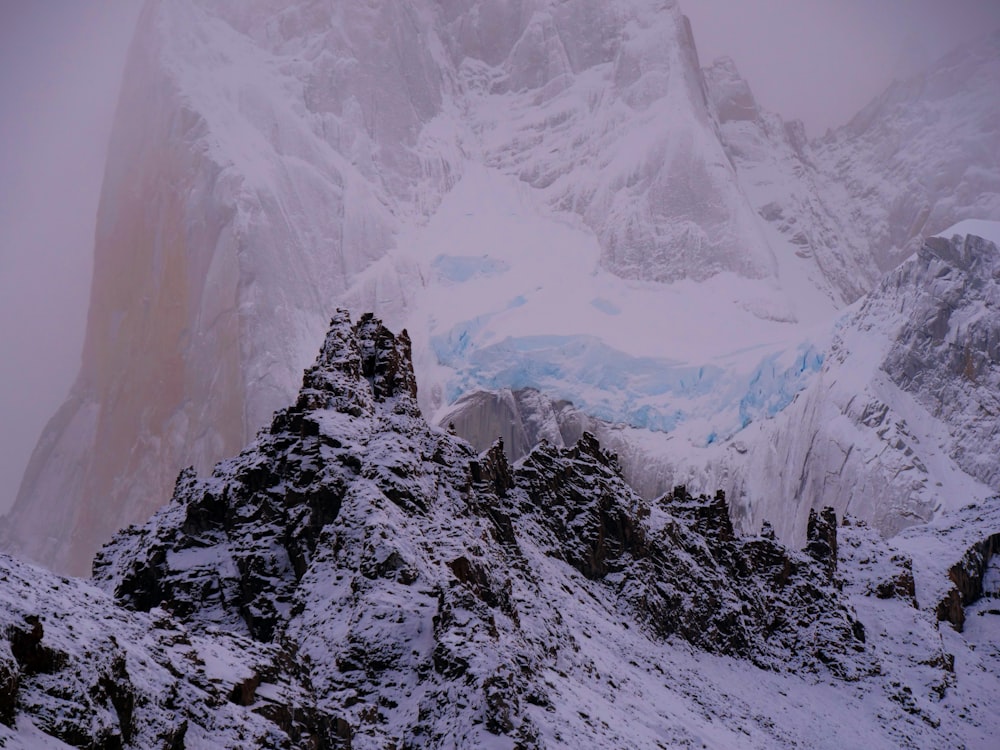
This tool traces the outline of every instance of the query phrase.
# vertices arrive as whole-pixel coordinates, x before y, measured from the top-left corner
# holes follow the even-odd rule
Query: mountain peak
[[[305,371],[297,405],[301,409],[333,408],[341,411],[370,412],[373,403],[394,399],[401,410],[414,416],[418,415],[416,378],[413,371],[410,339],[405,329],[397,336],[384,327],[373,314],[365,314],[352,326],[348,310],[338,309],[332,319],[322,347],[314,365]]]
[[[703,70],[708,86],[709,95],[721,123],[736,121],[755,120],[760,116],[759,108],[748,83],[740,74],[733,59],[727,56],[723,56],[716,59]]]
[[[766,624],[777,594],[768,572],[746,589],[735,570],[767,568],[789,558],[810,587],[799,594],[825,602],[814,614],[837,632],[853,633],[850,616],[829,587],[830,572],[773,541],[763,559],[755,562],[761,542],[735,538],[723,495],[696,498],[681,488],[650,506],[624,482],[617,460],[586,431],[571,449],[541,443],[512,469],[499,442],[478,457],[463,440],[429,427],[416,410],[407,336],[391,334],[373,315],[363,315],[354,326],[346,313],[338,312],[295,406],[277,412],[270,428],[236,458],[218,464],[211,477],[199,479],[188,469],[178,479],[173,500],[146,525],[121,532],[95,559],[94,578],[126,605],[145,611],[164,602],[194,626],[223,625],[266,642],[294,623],[296,611],[321,593],[335,570],[409,585],[418,578],[430,586],[448,575],[423,548],[481,549],[489,568],[512,565],[526,547],[537,545],[596,581],[613,572],[631,579],[637,616],[663,635],[676,633],[711,651],[736,654],[777,667],[796,641],[796,633]],[[703,585],[724,593],[684,612],[673,612],[642,576],[651,566],[675,580],[672,596],[693,597]],[[719,624],[735,605],[747,613],[736,628]],[[529,588],[536,573],[522,561],[519,570]],[[484,523],[494,543],[476,541]]]
[[[743,538],[733,530],[724,494],[694,496],[683,487],[646,502],[624,482],[615,459],[587,432],[572,449],[543,442],[511,468],[499,441],[479,456],[460,438],[432,428],[415,414],[408,341],[366,314],[355,323],[338,311],[296,405],[275,414],[271,429],[204,479],[182,471],[172,501],[143,526],[122,531],[94,561],[96,592],[88,582],[63,580],[0,555],[0,743],[38,731],[81,746],[175,746],[188,741],[214,746],[423,747],[562,747],[578,736],[596,747],[660,747],[664,738],[700,744],[706,726],[727,746],[789,746],[797,735],[815,737],[815,705],[836,706],[824,731],[845,732],[862,719],[862,735],[894,738],[907,744],[956,744],[953,731],[969,737],[977,721],[935,708],[928,691],[941,698],[954,684],[954,664],[934,637],[929,613],[916,611],[910,561],[887,551],[861,530],[841,530],[831,509],[811,516],[806,550],[791,551],[768,534]],[[754,696],[788,707],[779,721]],[[875,627],[868,633],[853,604],[867,607]],[[856,711],[859,692],[870,709]],[[764,679],[775,691],[753,690]]]

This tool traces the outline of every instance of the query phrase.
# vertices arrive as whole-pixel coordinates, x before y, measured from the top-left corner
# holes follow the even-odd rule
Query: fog
[[[79,366],[89,287],[96,211],[113,110],[132,27],[138,15],[139,0],[45,0],[0,0],[0,279],[0,513],[12,504],[24,467],[44,425],[66,395]],[[958,43],[1000,26],[1000,4],[994,0],[748,0],[682,0],[682,6],[691,19],[703,65],[722,54],[732,56],[764,107],[790,118],[802,118],[812,136],[844,123],[897,75],[910,73]]]
[[[789,119],[802,119],[811,138],[822,135],[826,129],[844,125],[853,115],[888,86],[895,77],[905,77],[919,71],[962,42],[985,35],[1000,26],[1000,2],[992,0],[770,0],[681,0],[682,8],[691,21],[702,65],[724,54],[732,58],[762,106]]]
[[[113,112],[124,64],[125,54],[140,7],[138,0],[47,0],[43,2],[0,0],[0,233],[0,513],[13,502],[23,470],[44,425],[63,400],[78,369],[85,322],[98,198]]]

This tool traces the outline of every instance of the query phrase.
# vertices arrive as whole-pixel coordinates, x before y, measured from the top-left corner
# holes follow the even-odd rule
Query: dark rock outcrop
[[[251,446],[201,479],[190,469],[179,474],[172,502],[144,526],[123,530],[95,559],[94,578],[106,593],[51,575],[27,602],[0,614],[0,737],[25,712],[42,732],[81,747],[183,747],[192,736],[226,747],[419,747],[484,746],[501,734],[516,747],[541,748],[552,726],[538,727],[550,713],[608,737],[604,746],[620,746],[625,736],[579,709],[567,714],[558,690],[578,684],[616,701],[619,676],[611,665],[624,656],[656,660],[678,641],[707,652],[748,661],[764,669],[852,681],[882,679],[880,657],[849,601],[914,598],[910,560],[874,551],[878,541],[854,529],[843,537],[848,569],[865,573],[844,591],[836,514],[829,508],[810,516],[805,550],[785,548],[766,524],[759,536],[741,537],[733,527],[725,494],[695,495],[682,486],[655,500],[642,499],[624,480],[617,458],[586,431],[571,448],[543,441],[512,467],[499,440],[481,453],[449,432],[433,429],[420,418],[406,335],[395,336],[369,315],[355,324],[339,312],[294,406],[279,412]],[[966,555],[955,597],[975,589],[998,542],[992,538]],[[944,649],[933,647],[920,663],[939,699],[953,682]],[[1,557],[0,580],[26,600],[31,573]],[[896,681],[886,694],[910,716],[930,717],[930,709]],[[77,620],[50,616],[63,605]],[[640,682],[653,675],[630,662]],[[588,639],[605,649],[598,663]]]
[[[399,726],[430,747],[461,737],[464,744],[482,744],[482,732],[508,735],[526,747],[537,746],[538,733],[525,706],[550,704],[542,675],[579,647],[568,624],[574,612],[550,604],[552,565],[563,588],[635,624],[655,643],[678,637],[706,651],[745,658],[766,669],[820,671],[853,680],[874,670],[861,626],[840,593],[836,570],[836,517],[828,510],[813,518],[806,552],[789,551],[770,535],[744,539],[735,534],[724,494],[694,497],[682,487],[651,503],[642,499],[625,483],[617,459],[586,431],[571,449],[543,442],[512,468],[499,441],[478,456],[464,440],[428,426],[420,417],[407,338],[393,335],[370,315],[354,324],[339,312],[294,406],[279,412],[251,446],[201,479],[188,469],[178,477],[172,502],[144,526],[123,530],[95,559],[93,578],[123,606],[181,623],[173,648],[224,632],[257,655],[224,680],[206,681],[206,688],[237,717],[255,716],[293,745],[319,747],[400,745]],[[111,650],[95,673],[89,699],[104,707],[111,746],[143,735],[147,699],[129,676],[134,666]],[[40,621],[10,632],[15,694],[17,675],[59,670],[61,657],[46,650]],[[176,723],[158,729],[164,746],[182,744],[188,725]],[[0,699],[0,718],[11,718],[10,699]],[[274,700],[275,684],[284,684],[284,700]],[[198,722],[198,713],[180,712],[185,721]]]
[[[953,586],[937,606],[937,616],[939,621],[948,621],[959,632],[963,631],[965,620],[965,608],[979,600],[984,594],[983,584],[984,576],[992,557],[1000,552],[1000,533],[996,533],[978,542],[968,549],[960,561],[950,568],[948,574]]]
[[[9,652],[9,647],[0,649],[0,723],[13,727],[16,713],[20,673],[16,661]]]
[[[724,494],[694,497],[683,486],[653,503],[647,503],[628,490],[612,456],[603,451],[587,433],[573,449],[559,450],[544,444],[535,449],[516,469],[516,478],[528,495],[518,515],[543,527],[554,544],[549,553],[566,561],[588,578],[603,580],[660,637],[679,636],[705,650],[747,658],[765,668],[816,668],[821,662],[843,677],[859,678],[871,665],[859,667],[858,654],[864,651],[864,629],[840,598],[835,577],[836,527],[833,511],[826,508],[815,523],[807,554],[793,552],[771,538],[740,539],[734,533]],[[819,645],[810,640],[815,633],[823,633]]]
[[[343,310],[334,319],[316,363],[304,373],[303,386],[295,406],[278,412],[255,446],[234,459],[220,464],[211,480],[199,481],[191,470],[182,471],[175,488],[173,505],[165,512],[171,522],[144,529],[129,528],[99,554],[94,563],[95,580],[114,580],[114,594],[124,603],[144,612],[162,603],[179,616],[217,618],[230,625],[241,621],[247,633],[260,641],[271,641],[291,602],[295,586],[312,561],[322,530],[336,519],[350,483],[361,476],[382,482],[386,494],[408,510],[418,511],[425,499],[414,496],[404,479],[418,458],[407,453],[386,452],[382,462],[362,467],[351,434],[336,436],[319,425],[324,413],[355,417],[370,416],[379,404],[392,400],[391,412],[417,421],[416,388],[405,331],[396,337],[369,314],[353,326]],[[225,564],[218,559],[201,551],[216,548]],[[127,554],[112,561],[112,557],[123,547]]]

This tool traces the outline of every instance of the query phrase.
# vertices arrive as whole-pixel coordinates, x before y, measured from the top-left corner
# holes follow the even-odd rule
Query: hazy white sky
[[[140,4],[134,0],[0,0],[0,513],[13,502],[23,469],[46,421],[64,399],[78,370],[88,297],[97,203],[111,121],[127,48]]]
[[[811,137],[821,136],[827,128],[842,125],[889,84],[894,76],[906,76],[951,50],[961,42],[1000,28],[1000,0],[680,0],[683,11],[690,18],[702,66],[725,54],[733,59],[762,106],[789,119],[802,118]]]
[[[44,425],[66,395],[79,366],[89,286],[96,210],[112,115],[131,31],[141,0],[0,0],[0,513],[13,502],[23,469]],[[843,123],[890,82],[894,74],[942,53],[957,43],[1000,26],[1000,0],[680,0],[691,21],[703,65],[723,53],[733,57],[763,106],[788,118],[802,118],[812,136]]]

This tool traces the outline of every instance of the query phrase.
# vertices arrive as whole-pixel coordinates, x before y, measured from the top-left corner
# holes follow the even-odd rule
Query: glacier
[[[464,394],[479,389],[490,390],[536,388],[557,399],[567,400],[598,419],[661,432],[673,432],[684,422],[694,419],[710,420],[713,426],[704,439],[710,442],[729,437],[756,419],[773,416],[786,407],[823,363],[823,353],[811,345],[800,345],[790,366],[781,364],[788,352],[769,354],[748,375],[717,365],[691,365],[658,358],[629,356],[592,336],[525,336],[477,346],[472,342],[481,325],[460,326],[431,341],[438,363],[455,368],[457,373],[446,385],[444,400],[450,406]],[[493,338],[488,331],[483,337]]]

